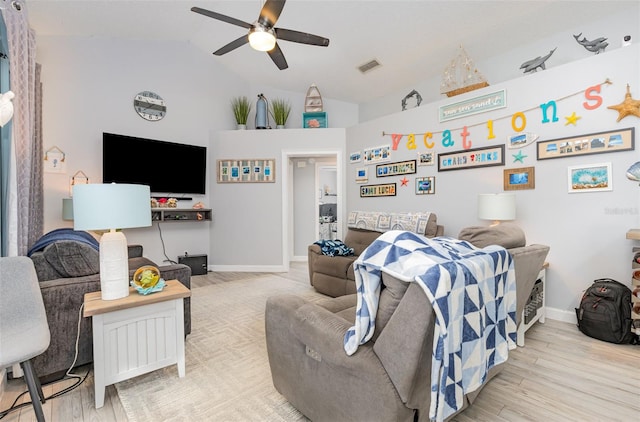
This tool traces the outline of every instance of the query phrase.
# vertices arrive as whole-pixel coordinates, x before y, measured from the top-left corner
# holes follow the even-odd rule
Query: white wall
[[[293,203],[291,198],[296,192],[288,184],[294,173],[287,159],[284,163],[282,156],[318,156],[324,153],[344,157],[345,130],[337,128],[322,129],[296,129],[241,131],[211,131],[211,162],[219,159],[272,158],[276,160],[276,179],[274,183],[213,183],[210,191],[214,218],[211,233],[211,268],[215,270],[248,271],[279,271],[288,268],[288,259],[291,254],[283,251],[283,238],[293,244],[292,232]]]
[[[519,68],[522,63],[539,56],[545,56],[552,48],[558,48],[546,63],[548,68],[556,67],[577,60],[589,57],[594,54],[589,52],[574,39],[573,35],[581,34],[589,40],[605,36],[609,44],[604,51],[608,52],[621,48],[623,35],[631,35],[633,43],[640,43],[640,2],[629,2],[628,11],[621,13],[615,13],[609,16],[594,15],[592,20],[574,28],[568,28],[564,31],[550,37],[537,39],[504,54],[494,56],[487,60],[478,60],[474,55],[474,44],[480,42],[484,44],[485,40],[461,40],[476,67],[488,81],[491,86],[523,76],[523,70]],[[414,89],[420,93],[425,104],[444,99],[445,95],[440,93],[441,75],[407,87],[397,92],[367,103],[360,105],[360,122],[362,122],[401,111],[401,100]],[[443,70],[449,63],[433,63]],[[411,99],[410,106],[415,106],[415,102]],[[528,26],[536,23],[522,22]],[[452,51],[451,60],[457,52]]]
[[[42,65],[44,150],[56,146],[66,153],[66,172],[61,174],[44,173],[44,233],[60,227],[72,227],[72,222],[63,221],[61,216],[62,198],[68,197],[70,177],[81,169],[94,184],[102,181],[102,133],[106,131],[121,134],[211,147],[210,142],[218,131],[236,128],[229,102],[233,96],[244,95],[252,99],[262,92],[270,100],[277,98],[289,99],[293,109],[286,127],[301,127],[305,93],[296,93],[276,90],[241,80],[216,63],[209,52],[202,52],[189,43],[163,41],[157,42],[133,40],[67,37],[37,37],[37,61]],[[143,244],[146,257],[158,263],[168,260],[175,260],[186,251],[190,254],[208,254],[210,263],[216,264],[216,258],[210,249],[214,223],[182,222],[153,223],[153,227],[125,230],[129,243]],[[167,102],[167,116],[160,121],[150,123],[135,114],[132,103],[134,95],[143,90],[155,91]],[[357,123],[357,106],[326,98],[324,102],[330,126],[346,127]],[[207,195],[193,196],[193,201],[179,201],[179,207],[191,207],[194,202],[201,201],[208,207],[219,209],[221,201],[210,193],[215,179],[215,157],[209,153]],[[154,163],[152,156],[140,157],[141,171],[161,171],[168,163]],[[252,150],[236,149],[234,156],[254,157]],[[270,156],[279,157],[281,151],[269,149]],[[254,127],[251,113],[249,127]],[[255,262],[250,254],[248,262]]]
[[[634,242],[624,238],[627,230],[638,227],[640,194],[637,183],[626,180],[625,173],[628,167],[638,160],[638,151],[630,151],[536,161],[536,144],[519,149],[505,149],[505,166],[438,172],[437,165],[418,168],[417,174],[410,176],[410,187],[400,187],[400,177],[375,178],[375,166],[369,166],[369,184],[394,182],[398,184],[396,197],[359,198],[359,185],[355,183],[355,169],[363,163],[347,164],[347,210],[428,211],[437,213],[439,223],[445,225],[445,235],[454,236],[465,226],[489,224],[476,217],[476,194],[503,191],[503,172],[505,168],[535,166],[535,190],[517,191],[517,223],[524,229],[529,243],[542,243],[550,246],[547,293],[547,305],[557,311],[557,316],[571,319],[581,291],[597,278],[608,276],[630,285],[631,248]],[[640,119],[634,115],[617,122],[618,113],[606,106],[622,103],[629,83],[634,99],[640,98],[640,45],[627,47],[559,66],[449,99],[434,102],[358,125],[347,130],[347,154],[367,148],[391,143],[390,136],[381,136],[382,132],[407,134],[451,130],[456,144],[446,149],[440,141],[442,135],[434,133],[435,153],[462,150],[461,128],[468,125],[473,148],[506,143],[506,137],[514,133],[510,116],[523,110],[527,120],[525,131],[540,134],[540,140],[579,136],[583,134],[635,127],[636,138],[640,131]],[[613,192],[567,193],[567,166],[611,162],[613,171]],[[507,90],[507,108],[439,124],[438,107],[499,90]],[[614,84],[602,87],[603,105],[594,110],[585,110],[583,90],[608,79]],[[409,150],[405,136],[391,156],[391,162],[417,158],[417,151],[428,151],[417,136],[417,150]],[[435,195],[414,195],[414,177],[435,176]],[[559,121],[543,123],[539,105],[557,99]],[[495,139],[487,140],[487,120],[494,120]],[[566,125],[566,117],[574,112],[581,117],[575,125]],[[513,155],[520,151],[527,156],[522,163],[515,161]],[[566,95],[579,94],[562,100]]]

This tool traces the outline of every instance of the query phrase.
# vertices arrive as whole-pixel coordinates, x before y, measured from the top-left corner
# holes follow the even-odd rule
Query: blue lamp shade
[[[113,184],[89,184],[73,185],[73,206],[74,230],[93,230],[120,229],[151,226],[150,189],[147,185]]]
[[[143,185],[121,184],[81,184],[73,186],[73,206],[74,230],[111,230],[101,236],[100,243],[100,272],[101,294],[102,300],[113,300],[123,298],[129,295],[129,279],[127,242],[124,233],[115,230],[120,229],[151,226],[150,187]]]

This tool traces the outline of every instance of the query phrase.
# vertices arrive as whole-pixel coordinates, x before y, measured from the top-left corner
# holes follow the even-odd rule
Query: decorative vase
[[[285,127],[285,125],[276,125],[276,129],[284,129]]]
[[[246,130],[246,124],[237,124],[237,130]]]

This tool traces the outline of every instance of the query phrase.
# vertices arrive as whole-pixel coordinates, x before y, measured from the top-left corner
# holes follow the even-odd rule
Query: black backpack
[[[613,279],[604,278],[595,280],[591,286],[586,289],[581,299],[579,308],[575,308],[579,328],[585,335],[608,342],[622,344],[629,344],[635,342],[635,336],[632,330],[632,323],[631,314],[632,308],[631,291],[628,287]]]

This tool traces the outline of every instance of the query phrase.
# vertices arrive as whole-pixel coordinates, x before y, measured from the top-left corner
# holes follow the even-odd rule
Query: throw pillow
[[[87,244],[76,241],[59,241],[49,245],[44,249],[43,254],[47,262],[63,277],[78,277],[100,273],[100,265],[99,252]]]
[[[526,246],[526,240],[525,235],[520,227],[512,223],[502,223],[494,226],[475,226],[463,228],[458,235],[458,239],[467,241],[477,247],[482,248],[491,245],[498,245],[508,249],[518,247]]]

